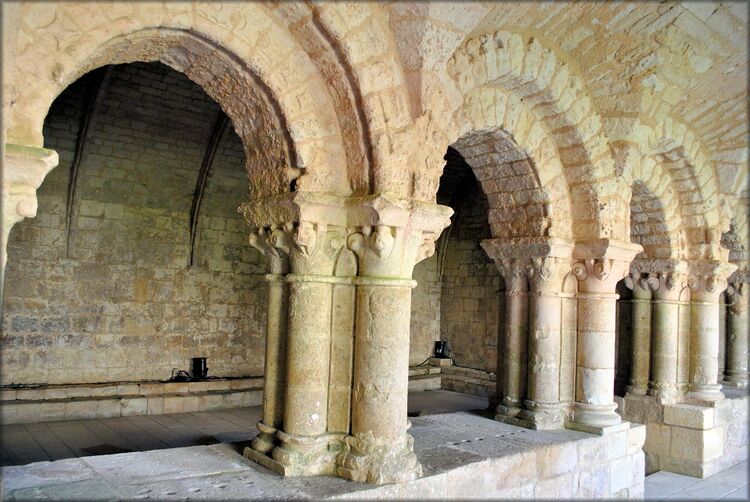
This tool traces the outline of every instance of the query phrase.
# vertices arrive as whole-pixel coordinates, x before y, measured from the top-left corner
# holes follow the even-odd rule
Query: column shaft
[[[721,388],[717,381],[719,345],[719,302],[691,301],[690,318],[691,325],[690,334],[690,356],[689,367],[690,393],[692,397],[703,400],[712,401],[722,399]]]
[[[578,302],[578,334],[575,421],[598,427],[617,424],[621,421],[619,415],[615,412],[616,406],[613,400],[614,392],[615,333],[616,303],[618,295],[599,293],[579,293]]]
[[[411,297],[412,281],[392,280],[374,280],[367,278],[357,289],[357,315],[352,403],[352,435],[346,438],[348,449],[339,461],[338,475],[355,481],[377,483],[405,482],[421,476],[421,467],[413,452],[413,438],[407,433],[408,366],[410,331]]]
[[[727,349],[727,364],[725,372],[725,379],[728,384],[740,387],[747,387],[748,382],[748,286],[745,282],[732,285],[731,303],[727,311],[728,324]]]
[[[286,367],[286,347],[288,304],[288,288],[283,276],[279,275],[267,275],[268,289],[264,380],[263,407],[262,421],[257,425],[261,433],[253,439],[251,446],[257,451],[264,453],[269,452],[275,445],[275,432],[282,427],[284,408],[284,387]]]
[[[324,434],[327,429],[328,384],[330,361],[331,326],[331,307],[332,285],[328,283],[294,281],[290,283],[289,304],[289,334],[287,350],[286,394],[285,398],[284,431],[291,435],[312,436]]]
[[[506,282],[505,313],[505,321],[503,374],[502,385],[503,389],[502,408],[498,411],[509,412],[505,408],[515,409],[515,413],[523,407],[523,400],[526,396],[527,374],[528,342],[527,324],[528,318],[528,287],[525,275],[519,270],[515,270],[508,274],[510,278]]]
[[[657,397],[663,402],[672,402],[676,399],[678,378],[678,351],[680,320],[679,312],[681,307],[677,301],[669,299],[660,299],[658,295],[653,305],[654,322],[651,369],[651,388],[649,393]]]
[[[641,284],[642,279],[638,277],[633,277],[633,297],[631,301],[632,309],[632,335],[631,342],[632,350],[630,382],[627,391],[634,394],[643,395],[647,392],[650,372],[652,325],[651,289]]]

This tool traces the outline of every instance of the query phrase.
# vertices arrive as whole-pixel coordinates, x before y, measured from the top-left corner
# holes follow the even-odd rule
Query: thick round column
[[[285,277],[281,275],[270,274],[266,276],[268,283],[266,337],[263,402],[262,420],[258,424],[259,433],[252,441],[251,446],[254,450],[264,453],[271,451],[275,445],[275,433],[282,427],[284,408],[284,388],[286,365],[286,347],[288,304],[288,290]]]
[[[689,368],[690,390],[690,397],[706,401],[713,401],[723,399],[723,395],[720,391],[721,386],[717,381],[719,345],[719,307],[718,302],[696,300],[691,302],[690,356]]]
[[[502,382],[503,392],[502,403],[497,410],[505,414],[509,413],[513,414],[523,407],[523,400],[526,396],[527,375],[528,341],[527,325],[528,317],[528,283],[525,274],[520,265],[515,264],[504,267],[506,272],[505,323],[503,374]]]
[[[651,302],[652,292],[646,281],[638,277],[634,277],[628,281],[632,283],[633,297],[631,301],[632,309],[632,353],[630,373],[630,381],[626,392],[638,395],[645,395],[648,388],[650,369],[652,326],[652,306]]]
[[[649,393],[657,397],[663,402],[673,402],[677,396],[678,367],[679,315],[680,304],[677,300],[657,292],[653,303],[654,317],[653,343],[651,369],[651,388]]]
[[[592,241],[577,243],[573,255],[578,258],[571,269],[578,280],[577,349],[576,396],[571,427],[590,431],[621,423],[614,401],[615,360],[616,346],[616,303],[619,295],[615,293],[617,282],[626,275],[633,257],[642,250],[641,246],[626,242],[599,239]]]
[[[727,351],[727,366],[725,372],[725,380],[730,385],[741,387],[747,387],[748,383],[748,295],[749,290],[746,283],[734,283],[731,288],[731,301],[727,311],[728,322]]]
[[[736,266],[717,262],[696,262],[692,267],[688,284],[691,290],[690,324],[689,391],[689,398],[696,401],[716,401],[724,398],[717,377],[718,372],[719,340],[719,296],[726,287],[726,277]]]
[[[569,247],[565,247],[567,258],[549,256],[532,259],[529,301],[529,320],[528,341],[529,363],[527,397],[524,403],[526,409],[521,414],[522,418],[526,418],[533,422],[536,428],[553,428],[562,425],[563,417],[561,407],[562,309],[562,286],[564,274],[570,271]]]
[[[615,331],[617,294],[578,292],[578,334],[576,388],[576,400],[574,415],[575,422],[598,427],[617,424],[621,421],[620,416],[615,412],[616,406],[613,399],[614,394],[615,358]]]
[[[651,367],[651,380],[649,386],[649,394],[655,396],[662,403],[673,403],[678,399],[679,365],[678,357],[680,350],[680,311],[681,305],[680,298],[687,285],[684,272],[686,265],[683,261],[676,265],[678,271],[658,272],[658,281],[654,290],[653,311],[653,319]]]
[[[350,449],[340,463],[339,475],[357,481],[376,483],[406,482],[420,476],[421,468],[413,451],[413,438],[406,432],[409,426],[407,414],[411,300],[411,290],[415,284],[413,280],[364,278],[358,278],[357,297],[357,315],[352,403],[352,437],[346,439]]]
[[[310,474],[318,472],[318,458],[327,452],[328,440],[326,436],[327,425],[331,332],[332,277],[289,274],[287,278],[289,285],[289,309],[283,430],[277,433],[282,445],[274,449],[272,454],[274,459],[285,465],[291,466],[301,474]]]

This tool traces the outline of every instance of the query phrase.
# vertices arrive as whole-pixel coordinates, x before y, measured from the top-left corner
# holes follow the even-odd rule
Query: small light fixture
[[[192,360],[192,380],[202,380],[207,378],[207,373],[208,369],[206,365],[207,357],[193,357]]]
[[[434,341],[434,357],[443,359],[445,358],[449,358],[448,351],[449,353],[448,341]]]

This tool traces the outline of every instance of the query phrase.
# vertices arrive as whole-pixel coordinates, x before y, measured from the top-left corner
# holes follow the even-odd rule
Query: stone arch
[[[614,237],[621,215],[614,178],[614,163],[601,127],[601,121],[594,110],[581,79],[574,75],[566,64],[560,61],[553,51],[544,47],[534,38],[526,39],[518,34],[500,31],[469,39],[454,54],[448,63],[448,73],[453,80],[463,102],[459,107],[455,121],[459,124],[476,114],[486,121],[492,116],[496,121],[503,120],[507,130],[517,137],[527,136],[531,152],[541,143],[546,143],[545,150],[550,150],[548,157],[557,159],[552,170],[563,174],[559,181],[569,193],[571,213],[576,216],[577,223],[574,233],[577,238]],[[547,169],[546,163],[539,162]]]
[[[548,236],[569,237],[571,233],[570,207],[566,186],[559,173],[554,170],[555,163],[548,145],[539,145],[531,152],[519,144],[515,137],[502,128],[491,128],[483,127],[464,135],[451,146],[460,153],[471,167],[489,201],[489,220],[493,238],[514,238]],[[540,164],[548,168],[544,170],[539,169]]]
[[[639,162],[633,162],[622,173],[623,180],[630,188],[630,216],[626,222],[631,240],[644,246],[643,255],[650,258],[683,258],[686,252],[685,245],[686,239],[682,223],[681,206],[670,173],[665,170],[662,164],[649,157],[642,158],[638,156]]]
[[[648,156],[651,160],[643,159],[646,164],[652,161],[661,165],[675,192],[675,196],[679,202],[681,221],[684,229],[687,251],[691,258],[716,258],[720,257],[719,242],[721,233],[728,228],[729,222],[726,205],[722,203],[715,168],[699,142],[686,126],[668,117],[653,129],[648,148]]]
[[[227,64],[244,70],[243,78],[211,72],[209,63],[196,69],[215,85],[215,90],[208,93],[226,109],[226,100],[247,82],[262,83],[268,97],[285,119],[289,137],[294,144],[294,157],[286,164],[292,170],[287,177],[294,178],[303,169],[296,188],[314,191],[324,191],[345,195],[351,192],[347,179],[346,150],[327,84],[294,38],[280,26],[276,18],[262,4],[248,4],[243,12],[214,3],[201,4],[192,11],[167,3],[160,4],[115,4],[106,7],[94,5],[84,7],[74,4],[24,5],[16,48],[16,59],[12,68],[14,93],[13,120],[7,132],[8,142],[39,147],[43,143],[41,125],[51,102],[61,90],[91,67],[92,56],[107,48],[140,32],[153,34],[150,60],[165,58],[167,64],[180,65],[180,56],[190,58],[191,47],[176,48],[165,40],[176,33],[193,43],[198,39],[204,56],[218,58]],[[120,49],[119,62],[133,61],[136,55],[128,52],[126,43]],[[186,72],[192,61],[183,61]]]

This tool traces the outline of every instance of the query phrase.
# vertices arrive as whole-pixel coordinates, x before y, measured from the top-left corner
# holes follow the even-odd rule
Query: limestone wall
[[[66,257],[65,219],[68,187],[78,128],[87,95],[86,81],[79,81],[62,94],[51,109],[45,127],[45,145],[60,153],[60,164],[46,179],[39,192],[39,215],[16,225],[11,233],[5,286],[2,346],[2,384],[110,382],[169,378],[172,367],[188,369],[190,357],[208,356],[209,374],[220,376],[262,375],[265,316],[265,262],[247,243],[247,231],[236,208],[248,196],[242,144],[229,126],[222,139],[211,170],[201,208],[196,239],[197,267],[188,268],[190,209],[196,182],[211,130],[219,114],[219,107],[185,76],[157,63],[115,66],[91,122],[80,166],[72,216],[70,252]]]
[[[410,350],[409,365],[420,364],[433,354],[434,342],[441,339],[441,283],[438,276],[439,257],[435,255],[417,264],[412,277],[419,283],[412,293],[410,340]]]
[[[500,323],[503,309],[503,297],[498,293],[501,287],[501,278],[494,263],[489,259],[480,245],[481,240],[491,236],[487,216],[487,200],[476,184],[474,190],[469,192],[456,209],[445,252],[442,277],[441,322],[441,337],[450,343],[455,364],[496,372],[497,348],[497,334],[502,327]],[[446,238],[445,232],[442,239]]]

